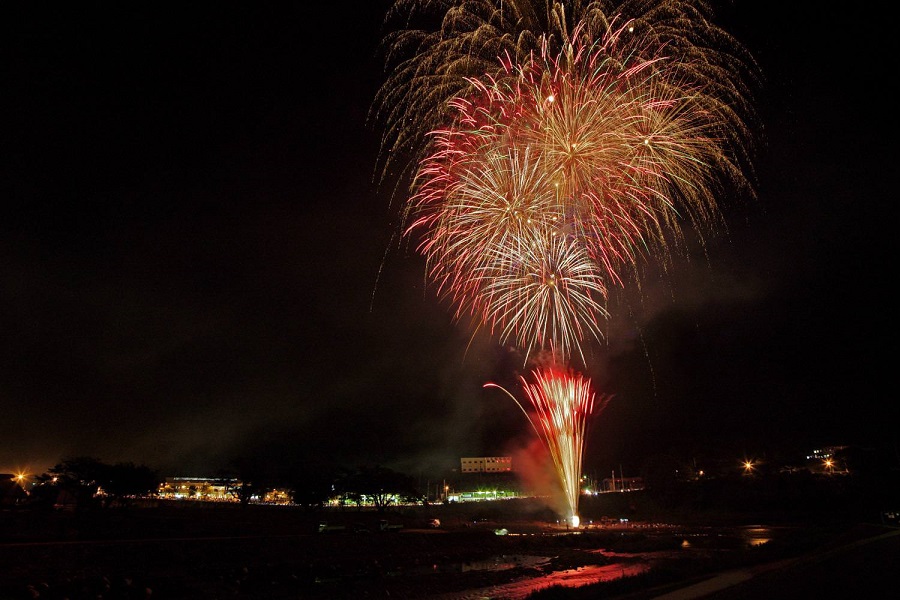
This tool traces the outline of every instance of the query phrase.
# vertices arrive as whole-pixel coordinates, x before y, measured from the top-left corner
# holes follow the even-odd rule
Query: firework
[[[608,397],[596,398],[591,389],[590,380],[574,372],[565,372],[555,367],[534,370],[533,374],[535,382],[530,384],[524,377],[520,378],[524,390],[533,410],[529,412],[510,392],[492,382],[484,386],[499,389],[511,397],[523,411],[535,431],[549,450],[561,483],[569,512],[568,517],[577,525],[577,515],[582,459],[587,420],[594,410],[595,400],[604,405]]]
[[[635,277],[642,258],[651,253],[664,260],[681,239],[681,220],[693,224],[698,233],[718,223],[716,174],[735,168],[719,131],[728,127],[728,114],[710,111],[697,84],[684,82],[666,54],[638,53],[628,22],[586,47],[581,36],[559,55],[550,55],[548,43],[521,65],[506,64],[499,75],[468,79],[473,94],[452,100],[453,124],[432,134],[431,154],[421,161],[408,207],[411,222],[405,235],[421,234],[420,252],[427,257],[432,278],[455,305],[457,318],[467,314],[488,325],[504,344],[510,342],[527,349],[548,349],[566,359],[574,352],[584,358],[581,341],[599,340],[609,290]]]
[[[729,33],[714,23],[712,3],[702,0],[600,0],[591,2],[538,0],[396,0],[384,20],[389,31],[383,41],[382,52],[388,76],[378,91],[369,118],[383,127],[381,164],[383,176],[393,167],[401,173],[415,169],[424,155],[428,133],[453,121],[452,99],[468,97],[474,89],[470,78],[501,73],[500,58],[508,64],[522,64],[546,45],[551,56],[563,52],[577,40],[591,45],[626,22],[639,50],[668,48],[676,60],[667,65],[680,81],[700,84],[704,93],[696,100],[708,104],[711,110],[727,115],[728,126],[722,133],[746,169],[749,165],[747,151],[752,142],[744,124],[754,116],[750,93],[759,76],[755,61]],[[729,174],[741,179],[740,168]]]
[[[641,264],[650,257],[665,263],[676,249],[684,249],[682,227],[689,224],[699,235],[722,224],[717,201],[728,184],[753,192],[747,179],[751,141],[746,122],[753,117],[746,82],[755,80],[754,62],[731,37],[711,22],[712,11],[704,0],[627,0],[621,3],[502,0],[397,0],[388,17],[404,15],[405,27],[385,38],[386,58],[392,73],[377,95],[373,116],[384,124],[384,170],[404,156],[412,164],[411,189],[404,211],[404,238],[415,238],[439,293],[453,303],[456,319],[468,318],[500,339],[532,353],[550,354],[552,365],[533,371],[536,383],[520,380],[535,413],[526,413],[553,458],[572,516],[576,518],[585,422],[595,404],[589,380],[561,367],[576,355],[586,364],[585,345],[601,340],[610,290],[639,279]],[[431,30],[411,25],[439,10],[440,27]]]
[[[469,162],[464,168],[449,167],[450,174],[439,166],[429,174],[418,196],[423,204],[433,205],[433,210],[424,210],[411,229],[427,229],[420,251],[428,257],[429,272],[439,289],[455,300],[458,318],[467,313],[490,326],[504,343],[508,341],[524,348],[546,347],[565,357],[587,335],[598,335],[598,315],[606,316],[602,301],[607,293],[598,266],[578,240],[564,232],[565,206],[559,200],[556,188],[546,176],[541,162],[532,157],[527,148],[522,151],[494,152]]]

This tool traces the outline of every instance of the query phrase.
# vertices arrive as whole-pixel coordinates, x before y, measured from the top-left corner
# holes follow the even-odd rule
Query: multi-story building
[[[512,472],[512,458],[507,455],[502,457],[467,457],[461,458],[461,473],[499,473]]]
[[[220,479],[196,477],[166,477],[165,482],[159,486],[158,494],[159,498],[216,501],[233,501],[234,497],[229,490],[234,485],[235,481],[225,481]]]

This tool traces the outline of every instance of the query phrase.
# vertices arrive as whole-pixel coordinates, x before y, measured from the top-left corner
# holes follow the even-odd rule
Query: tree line
[[[419,491],[414,477],[380,465],[366,465],[355,468],[311,466],[295,468],[287,472],[273,473],[253,460],[236,460],[230,467],[219,471],[211,480],[220,483],[235,500],[246,506],[255,498],[264,498],[268,491],[285,490],[293,503],[307,510],[318,510],[335,499],[342,506],[361,507],[364,502],[372,503],[380,513],[396,501],[426,503],[425,495]],[[57,507],[64,503],[75,508],[127,507],[138,499],[155,497],[164,479],[157,471],[145,465],[131,462],[106,463],[97,458],[85,456],[64,459],[36,478],[24,503],[35,507]]]

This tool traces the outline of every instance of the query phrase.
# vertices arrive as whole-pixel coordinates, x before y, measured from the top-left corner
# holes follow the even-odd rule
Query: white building
[[[512,471],[512,458],[508,456],[503,457],[467,457],[461,458],[461,473],[504,473]]]

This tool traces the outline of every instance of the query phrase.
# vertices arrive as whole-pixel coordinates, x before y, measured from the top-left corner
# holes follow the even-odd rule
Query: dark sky
[[[414,473],[454,466],[460,456],[517,453],[534,435],[515,403],[482,383],[511,381],[521,364],[495,343],[456,325],[425,283],[422,259],[392,244],[399,202],[374,182],[379,131],[366,123],[367,110],[383,75],[376,53],[386,1],[308,11],[304,3],[197,8],[148,4],[125,7],[2,5],[0,119],[0,471],[42,471],[67,456],[148,464],[166,475],[210,473],[237,457],[260,454],[282,461],[314,456],[349,465],[381,463]],[[608,346],[596,350],[586,371],[613,400],[591,422],[585,469],[634,471],[655,453],[763,455],[827,444],[897,444],[896,413],[879,356],[887,356],[887,313],[881,307],[896,268],[886,245],[892,156],[890,76],[877,24],[832,8],[812,14],[790,2],[737,2],[730,28],[757,57],[767,80],[760,98],[759,198],[722,200],[729,229],[709,241],[708,256],[677,261],[666,278],[625,292],[610,323]]]

